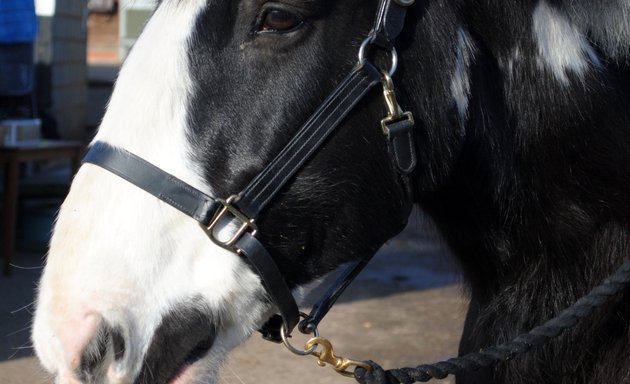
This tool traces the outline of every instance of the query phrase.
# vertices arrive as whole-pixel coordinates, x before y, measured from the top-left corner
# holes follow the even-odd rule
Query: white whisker
[[[45,267],[40,265],[41,266],[29,267],[25,267],[21,266],[11,263],[10,266],[17,269],[26,270],[37,270],[42,269]]]
[[[30,324],[25,327],[21,329],[14,331],[6,335],[6,337],[12,336],[18,334],[18,333],[26,331],[31,329],[32,324]]]
[[[14,358],[20,351],[25,350],[34,350],[33,345],[28,342],[27,342],[21,346],[17,347],[13,347],[9,348],[10,350],[14,351],[8,358],[7,360],[10,360]]]
[[[226,368],[229,369],[230,373],[230,376],[232,376],[236,378],[240,384],[245,384],[245,383],[231,366],[229,363],[227,365],[226,363]],[[226,382],[223,384],[230,384],[223,378],[222,377],[222,382]]]
[[[17,309],[10,312],[11,314],[15,314],[23,310],[27,310],[27,309],[35,304],[35,301],[32,302],[22,307]],[[31,313],[30,310],[29,313]]]
[[[17,347],[12,347],[9,349],[14,350],[24,350],[31,349],[34,347],[31,345],[23,345],[25,346]]]

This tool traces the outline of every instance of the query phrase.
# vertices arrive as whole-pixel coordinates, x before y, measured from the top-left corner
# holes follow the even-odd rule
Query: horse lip
[[[176,368],[172,376],[167,381],[168,384],[176,383],[177,379],[181,377],[187,369],[193,365],[198,361],[204,358],[209,352],[211,348],[214,343],[215,335],[211,334],[213,335],[209,335],[200,341],[188,354],[184,359],[180,366]]]

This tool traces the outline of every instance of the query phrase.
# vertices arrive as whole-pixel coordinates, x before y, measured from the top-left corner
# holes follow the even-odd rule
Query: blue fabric
[[[25,43],[34,41],[37,33],[37,20],[35,12],[34,0],[0,0],[0,43]]]

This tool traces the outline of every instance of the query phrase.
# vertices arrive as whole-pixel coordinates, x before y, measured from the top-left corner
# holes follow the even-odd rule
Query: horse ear
[[[562,0],[563,6],[568,15],[583,34],[593,41],[607,56],[622,62],[627,62],[630,58],[630,16],[630,2],[625,0],[598,2],[590,0]]]

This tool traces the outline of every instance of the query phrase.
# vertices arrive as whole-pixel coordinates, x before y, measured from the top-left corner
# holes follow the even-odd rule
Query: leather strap
[[[309,334],[314,332],[320,323],[345,290],[354,280],[358,275],[367,265],[372,258],[373,255],[362,259],[351,262],[343,271],[341,275],[337,279],[328,289],[325,294],[321,297],[319,301],[314,304],[311,311],[298,326],[302,333]]]
[[[415,144],[412,129],[414,125],[413,119],[409,118],[404,118],[399,120],[393,121],[384,125],[384,129],[388,144],[388,151],[395,169],[403,176],[407,176],[411,174],[417,163],[417,158],[415,150]]]
[[[298,307],[289,289],[276,264],[262,244],[254,237],[249,233],[245,233],[236,244],[239,253],[244,255],[250,263],[254,270],[260,277],[265,288],[273,303],[278,307],[283,324],[288,335],[293,330],[300,320]],[[266,339],[272,339],[267,335],[261,331]]]
[[[404,26],[405,22],[407,8],[414,3],[414,0],[381,0],[377,13],[371,35],[375,37],[372,43],[384,49],[389,50],[394,46],[395,40],[401,32]]]
[[[222,204],[218,201],[141,158],[123,149],[115,148],[104,142],[94,142],[82,161],[99,166],[115,174],[193,218],[205,227],[214,216]],[[269,297],[279,310],[288,335],[293,330],[299,321],[299,313],[297,305],[285,281],[271,256],[260,242],[247,231],[240,238],[235,247],[253,269],[260,277]]]
[[[261,211],[278,192],[319,148],[325,140],[369,90],[380,82],[380,74],[376,68],[368,63],[364,65],[358,65],[351,72],[328,97],[272,162],[243,190],[235,204],[247,217],[256,218]]]
[[[207,224],[220,206],[216,199],[200,191],[181,180],[128,151],[113,147],[103,142],[94,142],[82,161],[97,165],[115,174],[167,203],[201,223]]]

